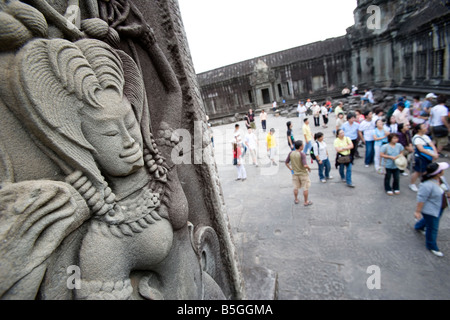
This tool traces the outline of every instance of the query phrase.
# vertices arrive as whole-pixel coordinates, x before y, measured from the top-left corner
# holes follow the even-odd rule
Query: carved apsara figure
[[[40,14],[37,10],[16,0],[13,5],[32,13],[30,20],[36,25],[39,32],[25,34],[23,39],[11,41],[0,57],[1,78],[0,87],[1,107],[6,108],[22,124],[20,128],[46,158],[51,160],[50,167],[56,170],[55,179],[15,182],[12,174],[0,180],[0,217],[4,222],[0,235],[3,242],[0,246],[0,297],[17,298],[21,289],[25,292],[22,296],[29,298],[39,292],[43,298],[53,285],[42,283],[46,269],[53,263],[52,256],[59,245],[72,246],[78,240],[77,253],[68,259],[79,266],[81,273],[81,287],[75,291],[74,297],[80,299],[195,299],[224,298],[222,290],[213,279],[214,253],[208,256],[209,266],[203,265],[198,249],[205,246],[219,246],[213,229],[205,227],[193,237],[193,229],[188,222],[188,206],[174,167],[163,158],[150,130],[150,119],[141,72],[135,61],[127,54],[100,40],[86,38],[73,42],[63,39],[46,39],[46,23],[49,13]],[[0,146],[3,172],[12,172],[7,148]],[[165,79],[175,79],[164,63],[159,65]],[[0,18],[8,13],[14,19],[13,9],[2,2],[4,11],[0,12]],[[84,24],[88,29],[101,24],[96,19]],[[20,273],[13,269],[21,262],[26,266]],[[119,36],[108,30],[112,43]],[[31,240],[18,245],[13,239]],[[162,54],[157,51],[152,57]]]

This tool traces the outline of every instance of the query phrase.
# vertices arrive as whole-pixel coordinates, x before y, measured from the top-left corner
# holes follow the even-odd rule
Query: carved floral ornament
[[[181,90],[171,67],[158,45],[152,30],[134,4],[128,0],[85,1],[83,15],[77,15],[78,1],[68,1],[65,17],[43,0],[17,1],[0,0],[0,106],[21,124],[17,127],[36,148],[38,156],[50,159],[54,169],[63,179],[16,179],[18,156],[14,154],[5,136],[0,139],[1,178],[0,188],[0,297],[7,299],[34,298],[65,299],[69,298],[88,299],[179,299],[225,298],[218,282],[214,259],[219,259],[209,248],[220,248],[214,230],[209,227],[194,227],[188,221],[188,205],[174,166],[167,158],[167,145],[160,150],[151,130],[151,111],[138,58],[119,49],[120,40],[127,39],[139,44],[153,61],[159,78],[166,90],[166,101],[173,104],[180,100]],[[81,286],[75,292],[66,287],[65,277],[57,277],[58,271],[74,264],[80,268]],[[50,25],[65,37],[50,37]],[[202,259],[202,254],[207,255],[208,264]],[[90,17],[80,21],[80,16]]]

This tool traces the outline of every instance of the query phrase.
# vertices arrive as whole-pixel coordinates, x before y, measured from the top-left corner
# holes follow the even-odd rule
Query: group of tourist
[[[407,104],[404,97],[399,98],[385,118],[383,110],[376,109],[372,111],[349,113],[345,116],[343,110],[336,110],[336,138],[334,142],[336,153],[335,166],[339,171],[340,177],[349,187],[354,188],[351,172],[357,149],[360,141],[365,147],[364,163],[367,168],[373,163],[377,172],[384,174],[384,188],[387,195],[391,196],[400,194],[400,175],[409,176],[405,171],[409,159],[414,164],[409,188],[417,193],[417,206],[415,214],[416,222],[415,229],[424,233],[426,238],[426,247],[437,256],[444,256],[437,246],[437,237],[440,218],[444,209],[448,206],[449,186],[442,174],[449,166],[447,162],[435,162],[439,158],[447,157],[441,152],[448,143],[448,137],[450,126],[448,121],[449,115],[448,109],[445,105],[447,99],[446,95],[436,96],[430,92],[423,103],[418,103],[420,97],[415,97],[413,106]],[[326,183],[328,179],[332,179],[328,151],[323,140],[323,133],[318,131],[315,135],[311,157],[317,161],[320,182]],[[310,169],[305,159],[299,162],[297,157],[292,157],[292,151],[286,160],[286,166],[294,171],[293,176],[294,200],[298,204],[298,191],[300,185],[305,190],[309,190],[311,183],[306,177]],[[296,153],[303,153],[302,143],[295,142]],[[306,193],[304,206],[312,205]],[[420,176],[422,182],[418,189],[415,183]],[[368,100],[362,99],[362,103],[371,102],[373,98],[369,95]],[[437,99],[437,105],[430,103],[433,99]]]
[[[331,102],[327,101],[320,105],[315,101],[311,103],[311,99],[307,99],[307,102],[299,101],[297,106],[297,110],[300,121],[300,127],[302,126],[303,122],[307,115],[313,115],[315,127],[320,127],[320,118],[322,118],[324,128],[327,128],[329,114],[332,110]]]
[[[341,179],[350,189],[355,187],[352,180],[352,169],[355,159],[359,158],[358,147],[365,146],[364,163],[366,168],[373,164],[377,173],[384,174],[384,190],[388,196],[400,195],[400,175],[408,176],[406,170],[409,161],[411,174],[409,188],[417,193],[416,230],[423,231],[426,236],[426,247],[438,256],[443,256],[436,245],[437,231],[442,210],[447,206],[447,195],[450,196],[449,187],[442,173],[449,167],[446,162],[435,162],[440,158],[447,157],[441,152],[447,144],[450,125],[448,121],[449,112],[445,104],[447,99],[445,95],[436,96],[430,92],[422,103],[418,97],[414,97],[414,104],[408,103],[406,97],[401,97],[385,115],[383,110],[377,109],[363,113],[359,110],[345,114],[342,102],[335,108],[336,122],[335,139],[333,145],[336,152],[335,165]],[[317,162],[319,179],[322,184],[333,178],[331,174],[331,163],[323,132],[316,132],[313,137],[307,114],[310,109],[315,120],[318,104],[314,102],[307,106],[300,101],[298,108],[302,138],[298,140],[294,139],[293,122],[287,121],[287,143],[291,151],[285,161],[286,166],[291,170],[294,190],[294,203],[299,204],[299,190],[303,189],[304,206],[312,205],[308,195],[311,182],[309,175],[311,171],[307,158]],[[253,151],[252,156],[255,165],[258,165],[255,151],[257,142],[250,120],[248,128],[249,132],[242,145]],[[266,137],[267,151],[272,165],[277,165],[275,158],[277,148],[272,127]],[[238,167],[238,180],[246,180],[246,175],[242,163],[243,153],[237,148],[234,161]],[[321,116],[328,115],[332,109],[331,104],[324,103],[321,108],[327,109]],[[422,183],[417,188],[416,181],[421,178]],[[235,150],[241,138],[237,135]],[[437,103],[433,106],[434,98]]]

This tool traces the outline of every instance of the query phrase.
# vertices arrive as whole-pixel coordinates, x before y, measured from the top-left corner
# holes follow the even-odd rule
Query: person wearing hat
[[[431,109],[433,106],[433,99],[437,99],[437,97],[434,93],[430,93],[426,95],[425,99],[422,103],[421,106],[422,110],[428,113],[429,113]]]
[[[439,249],[437,245],[437,238],[440,218],[444,209],[448,207],[449,186],[444,177],[444,170],[448,169],[449,164],[445,162],[433,162],[427,166],[426,172],[422,177],[422,183],[420,184],[417,196],[417,204],[415,212],[415,218],[418,220],[414,227],[418,231],[425,232],[426,246],[427,249],[437,256],[442,257],[443,253]]]
[[[396,160],[403,156],[402,152],[404,148],[399,142],[398,134],[392,133],[388,135],[388,143],[383,145],[380,149],[380,156],[385,159],[385,168],[386,170],[384,182],[385,191],[389,196],[396,195],[400,194],[400,170],[396,163]],[[391,177],[393,177],[393,187],[391,187]]]
[[[386,118],[389,119],[393,116],[394,113],[397,109],[399,104],[402,103],[403,103],[404,106],[404,99],[403,97],[399,97],[397,100],[397,102],[391,106],[391,107],[386,114]]]
[[[429,124],[429,119],[431,108],[436,104],[432,101],[438,97],[433,93],[430,93],[428,94],[427,94],[424,100],[420,104],[420,112],[419,117],[420,119],[418,124],[425,123],[426,123],[428,128]]]
[[[392,115],[395,119],[397,124],[403,123],[404,124],[409,124],[410,113],[410,109],[405,107],[405,103],[403,101],[398,103],[397,104],[397,108],[393,113]]]

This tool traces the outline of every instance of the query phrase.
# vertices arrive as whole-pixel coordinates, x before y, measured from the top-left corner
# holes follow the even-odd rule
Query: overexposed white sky
[[[354,24],[353,12],[357,5],[357,0],[178,0],[185,29],[196,73],[200,73],[227,65],[329,38],[345,35],[346,29]]]

